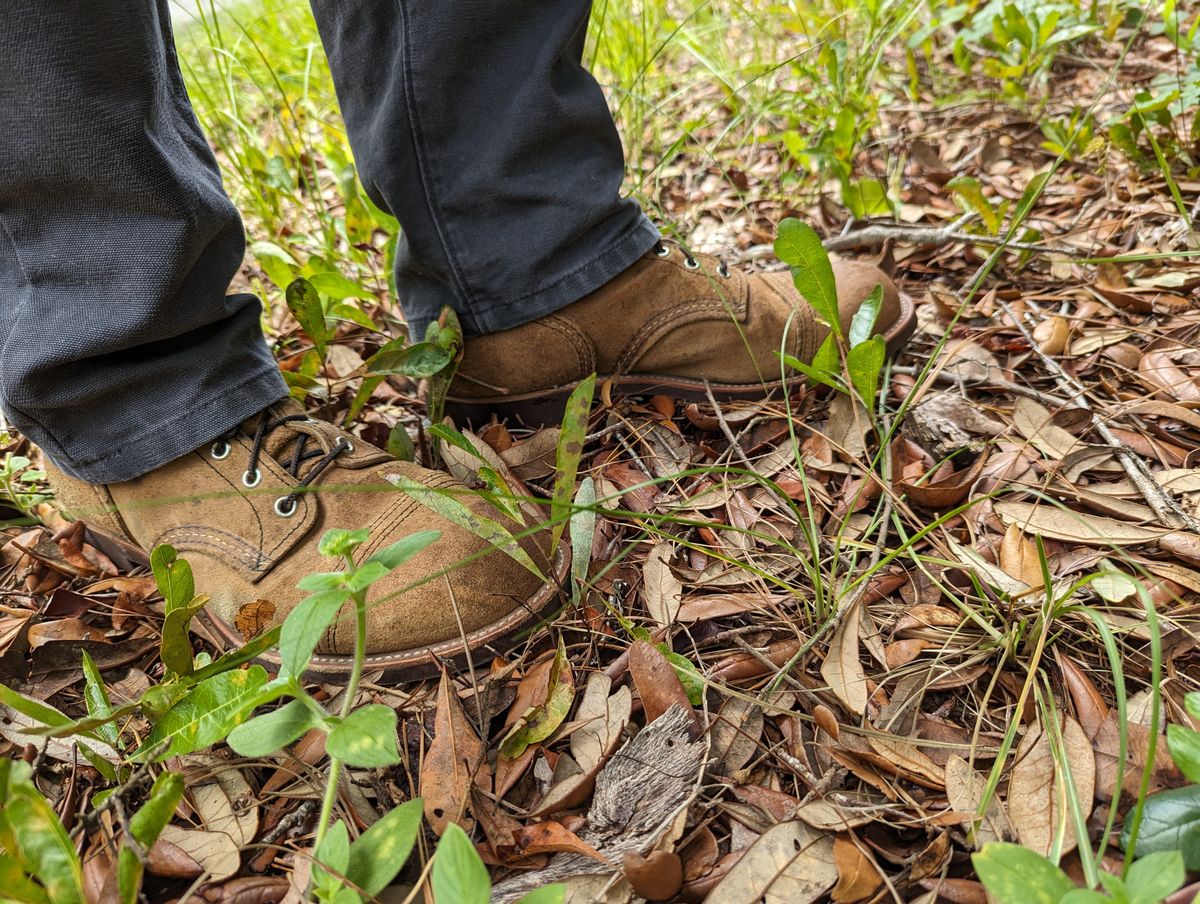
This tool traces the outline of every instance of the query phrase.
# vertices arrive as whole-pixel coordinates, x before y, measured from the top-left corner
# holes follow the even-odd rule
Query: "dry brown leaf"
[[[866,740],[877,756],[864,753],[877,767],[933,788],[940,789],[944,781],[944,770],[940,767],[908,740],[897,737],[871,734],[866,736]]]
[[[680,609],[683,585],[671,569],[670,562],[674,552],[674,545],[668,542],[658,544],[651,549],[643,566],[643,590],[647,611],[658,625],[665,627],[673,623]]]
[[[84,640],[103,643],[110,643],[102,630],[90,625],[77,618],[68,618],[41,622],[29,626],[27,634],[30,650],[36,649],[47,643],[62,641],[80,641]]]
[[[1156,542],[1171,532],[1165,528],[1151,528],[1099,516],[1085,515],[1061,509],[1048,504],[1039,505],[1007,500],[994,502],[994,510],[1006,524],[1016,524],[1027,533],[1040,534],[1049,538],[1099,546],[1116,545],[1133,545]]]
[[[1071,695],[1077,717],[1086,737],[1090,740],[1094,740],[1109,714],[1109,707],[1092,681],[1076,664],[1071,658],[1056,647],[1055,653],[1065,685]]]
[[[592,858],[606,865],[610,865],[606,857],[559,822],[551,820],[524,826],[513,833],[519,851],[528,854],[534,854],[564,852],[579,854]]]
[[[821,674],[834,693],[843,703],[851,714],[856,716],[864,714],[868,700],[868,691],[866,675],[860,660],[859,640],[861,623],[858,613],[861,600],[856,600],[845,612],[830,642],[829,650],[821,667]]]
[[[650,901],[670,900],[677,894],[683,881],[683,869],[680,857],[671,851],[657,850],[644,857],[636,852],[626,852],[623,857],[623,873],[637,895]]]
[[[975,816],[982,802],[987,781],[972,769],[967,761],[953,753],[947,760],[944,776],[947,797],[952,809],[961,814]],[[974,843],[977,850],[990,841],[1008,841],[1016,836],[1004,807],[997,794],[993,794],[986,811],[974,828]]]
[[[1014,404],[1013,423],[1019,433],[1050,459],[1061,460],[1074,450],[1080,441],[1073,435],[1055,424],[1051,413],[1048,409],[1037,402],[1021,395]]]
[[[676,704],[692,715],[697,732],[703,730],[698,716],[692,708],[685,691],[674,668],[661,652],[650,643],[639,640],[631,645],[629,655],[629,669],[644,710],[647,724],[651,723]]]
[[[202,764],[201,773],[205,775],[202,781],[189,780],[187,784],[192,803],[208,831],[227,833],[239,849],[251,843],[258,832],[258,801],[249,783],[240,769],[217,756],[199,756],[194,758]]]
[[[758,750],[760,738],[764,725],[763,709],[756,704],[740,697],[731,697],[722,706],[709,728],[711,741],[711,757],[717,774],[731,775],[743,767]]]
[[[207,872],[209,881],[218,882],[237,874],[241,865],[239,848],[228,833],[186,829],[173,825],[167,825],[160,834],[155,849],[161,844],[173,846],[195,862],[202,872]],[[148,868],[153,872],[154,855],[153,848],[149,858]]]
[[[1008,524],[1000,546],[998,559],[1000,568],[1012,577],[1030,588],[1037,588],[1043,586],[1044,581],[1037,549],[1035,545],[1025,538],[1017,524]]]
[[[816,831],[801,821],[791,821],[774,826],[760,836],[710,893],[709,900],[728,904],[810,904],[832,887],[838,879],[837,867],[833,859],[833,840],[829,835]]]
[[[840,904],[852,904],[870,898],[883,883],[883,879],[870,858],[864,853],[856,842],[847,837],[840,835],[833,840],[833,858],[838,874],[838,881],[831,893],[831,900]]]
[[[484,792],[490,789],[490,776],[484,747],[464,714],[457,694],[448,673],[443,672],[438,692],[433,739],[425,753],[420,772],[420,787],[426,819],[436,834],[441,835],[452,820],[468,830],[473,823],[466,815],[472,782]]]
[[[1010,779],[1008,798],[1009,813],[1021,844],[1043,854],[1048,854],[1054,842],[1059,822],[1066,821],[1061,852],[1068,853],[1075,848],[1077,842],[1064,780],[1055,763],[1048,732],[1037,726],[1030,729],[1017,749]],[[1064,753],[1071,767],[1071,780],[1085,814],[1092,810],[1096,777],[1096,763],[1091,744],[1074,718],[1065,717],[1061,734]]]
[[[1039,348],[1043,353],[1049,356],[1056,356],[1062,353],[1066,347],[1070,333],[1070,328],[1066,319],[1060,316],[1053,316],[1037,324],[1033,332],[1033,337]]]

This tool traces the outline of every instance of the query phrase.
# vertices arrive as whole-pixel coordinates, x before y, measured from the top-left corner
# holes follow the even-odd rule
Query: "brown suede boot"
[[[192,564],[198,591],[212,596],[204,612],[215,629],[234,646],[246,640],[235,627],[249,620],[277,625],[305,595],[296,585],[307,574],[338,569],[341,564],[318,554],[318,541],[327,528],[370,529],[370,539],[358,552],[359,561],[411,532],[440,530],[441,538],[372,587],[368,603],[404,591],[368,609],[367,667],[405,678],[437,668],[439,660],[462,660],[468,650],[496,653],[534,617],[559,599],[558,582],[566,573],[565,543],[552,565],[547,560],[543,533],[521,541],[521,546],[548,579],[545,583],[514,559],[397,490],[387,478],[400,475],[432,488],[462,488],[446,475],[403,462],[329,424],[307,417],[297,403],[286,401],[272,406],[231,434],[133,481],[97,486],[71,478],[48,463],[49,476],[63,509],[100,529],[128,539],[146,550],[168,543]],[[349,604],[328,630],[312,662],[312,671],[335,678],[350,671],[355,622]],[[514,536],[526,529],[477,496],[465,492],[455,497],[475,513],[504,525]],[[541,519],[531,509],[526,520],[534,525]]]
[[[747,275],[730,269],[710,255],[688,255],[677,248],[661,244],[632,267],[595,292],[557,312],[510,330],[467,339],[463,360],[450,391],[446,411],[465,422],[482,423],[492,414],[517,418],[531,425],[558,421],[569,392],[589,373],[612,379],[623,392],[638,394],[662,393],[679,398],[704,400],[706,380],[717,399],[762,398],[798,375],[781,367],[780,351],[810,362],[829,331],[798,293],[787,271]],[[875,328],[894,352],[910,337],[916,324],[913,305],[881,270],[868,264],[841,260],[833,262],[843,331],[848,329],[853,315],[878,284],[885,292]]]

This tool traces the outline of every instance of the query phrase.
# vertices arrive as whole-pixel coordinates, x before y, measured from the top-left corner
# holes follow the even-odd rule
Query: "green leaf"
[[[835,279],[830,261],[818,235],[808,224],[793,218],[787,218],[780,222],[774,245],[775,255],[790,266],[794,283],[802,296],[825,322],[829,324],[834,333],[840,335],[840,321]]]
[[[403,423],[396,423],[389,432],[385,449],[388,454],[399,461],[413,462],[416,458],[416,449],[408,430]]]
[[[454,360],[455,350],[430,342],[419,342],[399,348],[392,348],[393,343],[389,343],[366,361],[367,373],[373,375],[401,375],[419,379],[433,376],[448,366]]]
[[[189,675],[194,669],[194,654],[189,635],[189,626],[192,619],[206,604],[210,598],[206,595],[193,597],[187,604],[168,609],[165,615],[161,632],[160,659],[172,671],[180,675]]]
[[[194,684],[220,673],[232,670],[251,661],[278,644],[282,627],[277,625],[264,632],[237,649],[227,652],[214,661],[189,675],[185,680],[188,684]]]
[[[1059,899],[1059,904],[1117,904],[1114,900],[1104,893],[1091,889],[1075,888]]]
[[[1125,877],[1125,887],[1132,904],[1156,904],[1180,888],[1185,883],[1186,875],[1182,854],[1177,850],[1152,853],[1134,862]]]
[[[318,550],[323,556],[340,558],[351,553],[369,539],[370,532],[367,528],[352,530],[333,528],[325,531],[319,542]],[[301,585],[302,589],[306,589]]]
[[[491,890],[488,871],[465,832],[456,823],[449,823],[437,848],[432,870],[432,884],[435,901],[450,904],[488,904]]]
[[[570,536],[572,547],[571,571],[577,590],[581,591],[587,581],[589,566],[591,561],[597,515],[594,509],[596,502],[596,490],[594,481],[589,475],[581,481],[573,502],[573,509],[570,520]]]
[[[281,247],[269,242],[262,241],[253,243],[249,249],[269,279],[282,290],[286,288],[295,278],[297,263],[289,252]]]
[[[347,576],[347,588],[353,593],[358,593],[366,589],[379,580],[387,576],[390,570],[380,562],[366,562]]]
[[[370,399],[375,390],[386,378],[381,375],[364,377],[347,412],[343,423],[348,424],[352,422]]]
[[[260,693],[267,681],[266,670],[255,664],[247,669],[221,673],[195,685],[184,699],[175,704],[154,726],[142,748],[134,756],[134,760],[143,759],[163,741],[170,740],[169,746],[155,760],[186,754],[209,746],[225,738],[231,730],[243,721],[256,706],[266,702]]]
[[[946,187],[955,192],[969,209],[973,210],[980,216],[990,235],[998,234],[1001,224],[1000,217],[996,209],[983,193],[982,185],[975,178],[967,176],[959,176],[946,183]]]
[[[329,904],[336,904],[343,900],[343,892],[350,892],[353,898],[345,897],[347,901],[360,900],[359,896],[350,889],[346,888],[340,877],[345,875],[349,859],[349,839],[347,827],[344,822],[340,821],[330,827],[315,854],[316,862],[312,871],[312,884],[317,900]]]
[[[31,698],[23,695],[0,683],[0,703],[9,707],[34,720],[48,726],[63,726],[73,723],[71,719],[56,709]]]
[[[883,287],[877,284],[853,316],[848,333],[848,341],[851,349],[871,339],[883,299]]]
[[[971,859],[979,878],[992,898],[999,904],[1057,904],[1064,895],[1075,888],[1074,882],[1061,870],[1040,854],[1016,844],[997,842],[990,842],[979,852],[972,855]]]
[[[1185,866],[1191,870],[1200,869],[1200,785],[1189,785],[1185,787],[1161,791],[1147,797],[1144,804],[1143,817],[1134,852],[1138,858],[1157,852],[1177,850],[1182,852]],[[1127,847],[1129,826],[1127,823],[1121,837],[1122,848]]]
[[[304,599],[286,618],[281,628],[279,648],[283,675],[299,678],[307,668],[317,644],[340,609],[351,597],[349,590],[341,588],[318,592]]]
[[[176,550],[171,546],[164,544],[154,548],[151,553],[151,566],[159,591],[165,602],[165,612],[184,606],[191,602],[195,596],[195,586],[192,571],[187,561],[178,558]]]
[[[389,571],[393,570],[406,562],[440,538],[440,531],[428,530],[413,533],[371,555],[364,564],[377,563],[382,565]]]
[[[300,700],[293,700],[274,711],[252,718],[233,729],[227,739],[229,746],[242,757],[263,757],[281,750],[295,741],[308,730],[318,725],[318,718],[309,706]]]
[[[878,179],[863,179],[844,183],[842,191],[842,202],[848,208],[855,218],[860,219],[881,215],[889,215],[894,212],[885,187]]]
[[[37,879],[44,888],[48,899],[55,904],[82,904],[84,897],[82,886],[82,868],[74,847],[53,808],[32,783],[30,766],[20,760],[0,759],[0,848],[16,859],[23,871]],[[13,892],[6,886],[0,893],[7,895]]]
[[[833,372],[807,364],[792,355],[784,355],[782,359],[786,365],[806,375],[814,383],[820,383],[841,392],[846,392],[845,388],[836,378]],[[836,357],[836,346],[832,344],[835,340],[831,333],[820,349],[824,350],[827,346],[833,348]]]
[[[575,479],[583,452],[589,415],[594,394],[596,377],[594,373],[583,380],[572,392],[567,401],[556,450],[556,475],[551,500],[551,514],[553,522],[551,537],[551,555],[556,550],[570,515],[572,498],[575,488]]]
[[[369,299],[374,295],[359,284],[352,281],[335,271],[326,271],[311,276],[309,280],[318,293],[328,298],[340,301],[350,298]]]
[[[303,278],[298,278],[289,284],[285,292],[286,304],[305,333],[313,343],[322,362],[326,355],[329,332],[326,324],[323,306],[318,292],[311,282]]]
[[[395,486],[422,504],[510,556],[529,570],[541,580],[546,582],[546,577],[507,529],[495,521],[478,514],[460,501],[450,492],[429,487],[403,475],[389,475],[388,480]]]
[[[670,649],[666,643],[656,645],[673,667],[692,705],[697,706],[701,705],[705,691],[705,685],[700,673],[695,664],[684,656]]]
[[[163,772],[157,776],[146,803],[129,820],[128,832],[144,852],[152,847],[165,825],[169,822],[184,792],[184,781],[181,773]],[[144,865],[133,848],[123,841],[118,860],[118,882],[120,897],[123,904],[133,904],[137,901]]]
[[[116,726],[112,723],[113,713],[110,699],[98,669],[87,650],[82,650],[82,663],[85,680],[84,695],[89,716],[103,722],[97,726],[100,736],[114,748],[118,746],[119,740]]]
[[[500,754],[510,759],[516,759],[532,744],[545,740],[562,724],[570,710],[575,694],[575,689],[564,644],[560,637],[559,644],[549,677],[549,688],[546,702],[531,709],[515,722],[500,744]]]
[[[1186,711],[1194,718],[1200,720],[1200,692],[1191,692],[1185,695],[1184,704]]]
[[[1200,733],[1182,725],[1172,724],[1167,727],[1168,748],[1172,758],[1180,770],[1191,783],[1200,783]]]
[[[424,800],[416,798],[390,810],[350,845],[347,878],[369,896],[376,896],[392,881],[409,858],[421,824]]]
[[[550,884],[530,891],[519,899],[517,904],[561,904],[565,900],[566,886],[562,884]]]
[[[387,706],[382,704],[370,704],[354,710],[329,733],[326,746],[328,754],[356,767],[367,768],[390,766],[400,762],[396,737],[396,712]]]
[[[341,571],[329,572],[312,573],[305,576],[297,583],[297,587],[302,590],[317,591],[345,590],[348,578],[345,572]]]
[[[876,335],[869,340],[850,349],[847,355],[847,367],[852,383],[870,412],[874,408],[880,373],[886,358],[886,346],[883,337]]]

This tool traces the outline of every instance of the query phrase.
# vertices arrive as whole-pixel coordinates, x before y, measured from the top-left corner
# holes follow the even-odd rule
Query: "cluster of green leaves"
[[[31,904],[81,904],[85,901],[82,864],[76,850],[55,811],[34,784],[31,767],[22,760],[0,759],[0,898]],[[145,853],[154,843],[172,815],[183,794],[184,782],[181,774],[165,771],[157,776],[145,802],[128,820],[118,855],[118,893],[121,904],[136,904],[143,874]]]
[[[782,355],[786,365],[806,375],[811,381],[828,386],[841,393],[856,394],[869,412],[874,409],[881,371],[886,357],[885,341],[874,330],[882,301],[882,287],[878,285],[853,316],[847,333],[841,326],[837,289],[831,263],[818,235],[807,223],[789,217],[780,223],[774,247],[776,256],[789,266],[796,288],[830,330],[810,364],[790,355]]]
[[[0,462],[0,496],[24,514],[29,515],[36,506],[50,497],[41,491],[46,477],[44,471],[32,467],[31,461],[28,457],[7,452]],[[0,445],[9,445],[14,441],[8,433],[0,432]]]

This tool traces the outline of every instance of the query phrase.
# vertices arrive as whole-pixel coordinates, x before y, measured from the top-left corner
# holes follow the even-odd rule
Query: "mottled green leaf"
[[[191,620],[207,603],[209,598],[206,594],[192,598],[188,603],[171,608],[166,612],[161,632],[160,657],[163,663],[171,670],[180,675],[189,675],[194,669],[194,654],[190,639],[189,628]]]
[[[221,673],[194,686],[189,693],[156,722],[145,743],[134,759],[145,759],[161,742],[170,741],[165,750],[156,756],[157,760],[192,752],[209,746],[225,738],[232,729],[245,720],[254,707],[265,702],[260,694],[267,680],[267,674],[261,666],[255,665],[246,669]]]
[[[432,884],[435,900],[452,904],[488,904],[491,890],[488,871],[465,832],[452,821],[447,827],[437,848],[432,870]]]
[[[391,882],[408,859],[415,842],[421,823],[423,811],[423,799],[416,798],[390,810],[350,845],[347,878],[368,895],[377,895]]]
[[[296,740],[307,731],[319,724],[318,718],[311,708],[300,700],[293,700],[271,712],[256,716],[236,727],[231,731],[227,739],[229,746],[242,757],[262,757],[279,751]]]
[[[1183,725],[1172,724],[1167,727],[1168,748],[1172,758],[1180,770],[1191,783],[1200,783],[1200,733]]]
[[[85,649],[82,653],[82,663],[85,680],[84,696],[89,716],[98,721],[97,728],[99,736],[114,747],[118,746],[118,733],[116,727],[112,722],[113,712],[109,696],[98,669],[88,652]]]
[[[73,845],[52,807],[32,783],[30,766],[20,760],[5,759],[0,761],[0,847],[15,859],[24,873],[37,879],[52,904],[82,904],[84,897],[82,887],[82,867]],[[11,889],[5,888],[2,893],[12,894]]]
[[[1193,870],[1200,869],[1200,785],[1189,785],[1185,787],[1160,791],[1146,798],[1134,854],[1140,858],[1156,852],[1181,850],[1186,868]],[[1129,842],[1129,825],[1127,824],[1121,838],[1122,848],[1127,847]]]
[[[848,335],[848,341],[851,349],[871,338],[883,300],[883,290],[880,284],[875,287],[852,317]]]
[[[354,710],[330,732],[325,746],[328,754],[356,767],[368,768],[389,766],[401,762],[397,748],[395,711],[383,704],[368,704]]]
[[[1075,888],[1074,882],[1061,870],[1040,854],[1016,844],[991,841],[971,857],[977,875],[996,904],[1057,904],[1065,894]]]
[[[191,602],[195,595],[195,585],[191,568],[186,560],[178,558],[176,550],[171,546],[164,544],[153,548],[150,558],[152,569],[158,589],[165,602],[164,611],[168,613]]]
[[[318,292],[311,282],[303,278],[298,278],[289,284],[285,292],[285,302],[304,332],[313,343],[321,360],[325,359],[329,334],[325,319],[324,309]]]
[[[500,754],[510,759],[518,758],[530,745],[544,741],[562,724],[570,710],[575,694],[575,687],[565,647],[560,637],[559,644],[549,678],[549,689],[545,703],[532,708],[515,722],[501,742]]]
[[[551,553],[556,550],[570,515],[572,497],[575,490],[575,479],[583,452],[589,416],[595,389],[596,375],[591,373],[572,392],[567,401],[556,449],[556,474],[551,500],[551,512],[553,523],[551,537]]]
[[[1127,873],[1124,884],[1131,904],[1157,904],[1177,890],[1185,883],[1186,873],[1182,855],[1177,849],[1149,854],[1133,863]]]

